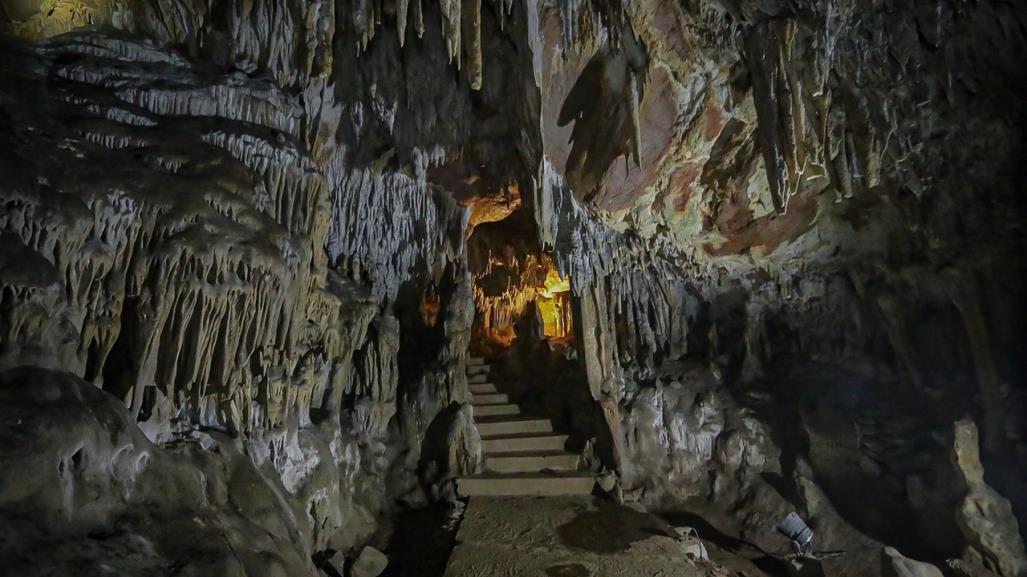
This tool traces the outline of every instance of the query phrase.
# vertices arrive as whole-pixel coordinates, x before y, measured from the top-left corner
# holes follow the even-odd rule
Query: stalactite
[[[355,405],[353,413],[354,427],[359,433],[382,439],[386,436],[388,426],[397,409],[397,391],[399,375],[398,356],[400,326],[396,319],[391,317],[381,317],[372,324],[372,337],[358,356],[352,389]]]
[[[401,284],[416,273],[415,267],[422,266],[429,270],[442,270],[446,263],[459,259],[464,252],[462,231],[469,213],[453,201],[439,196],[431,191],[425,183],[400,174],[374,174],[366,170],[345,170],[340,159],[330,170],[335,176],[333,206],[333,219],[327,242],[329,256],[334,265],[346,270],[356,278],[372,279],[378,297],[392,301]]]
[[[482,0],[466,0],[462,11],[467,15],[464,19],[464,29],[462,34],[465,39],[469,60],[466,66],[466,70],[472,90],[480,90],[482,85],[483,66],[482,45]]]
[[[458,70],[461,66],[462,47],[461,40],[461,23],[463,0],[441,0],[439,4],[440,7],[443,36],[445,40],[450,61],[456,60],[455,64]]]
[[[639,84],[634,71],[630,71],[628,82],[630,93],[630,112],[631,124],[633,131],[632,139],[633,143],[632,154],[634,160],[637,166],[641,167],[642,159],[642,143],[641,128],[639,116],[639,109],[641,97],[639,90]]]
[[[650,354],[670,350],[681,351],[686,340],[687,326],[677,319],[686,317],[687,298],[682,270],[669,259],[646,245],[644,240],[611,230],[599,221],[572,197],[567,187],[546,160],[542,168],[537,191],[536,211],[541,237],[552,243],[557,269],[570,277],[575,295],[598,289],[608,293],[613,310],[625,320],[636,341],[629,346],[633,350],[639,346]]]
[[[425,29],[423,11],[421,0],[411,0],[413,3],[413,19],[414,29],[418,38],[422,38],[424,34]]]
[[[376,177],[341,165],[344,151],[319,145],[333,160],[319,165],[288,138],[270,138],[241,126],[262,125],[300,139],[300,128],[315,134],[321,124],[302,124],[300,104],[269,86],[235,76],[204,88],[184,62],[129,42],[98,37],[82,45],[65,38],[42,46],[41,53],[55,58],[68,51],[100,59],[53,67],[54,79],[106,88],[110,96],[66,101],[103,117],[107,124],[95,124],[96,142],[103,148],[118,150],[122,146],[103,137],[110,131],[131,131],[167,124],[172,117],[204,116],[220,120],[219,128],[197,133],[198,148],[177,150],[171,147],[148,152],[155,175],[169,177],[163,196],[136,190],[107,195],[84,190],[84,205],[57,206],[56,221],[31,216],[46,204],[46,196],[25,196],[22,210],[6,214],[2,230],[18,236],[18,244],[48,260],[66,288],[59,300],[81,330],[73,345],[74,369],[118,391],[136,414],[148,410],[144,400],[152,386],[179,411],[169,417],[242,432],[281,425],[294,415],[300,423],[309,422],[310,408],[323,405],[329,389],[336,398],[344,384],[327,376],[339,372],[363,331],[344,336],[335,329],[343,307],[352,303],[351,291],[326,278],[328,259],[353,258],[342,270],[371,272],[371,298],[391,300],[404,280],[462,258],[465,210],[432,194],[424,182],[397,175]],[[95,73],[109,55],[130,63],[138,53],[145,63],[175,67],[178,88],[153,88],[150,75],[132,67],[121,68],[120,76]],[[56,329],[38,317],[19,315],[3,328],[13,342],[27,343]],[[55,307],[52,284],[41,291],[24,282],[4,291],[28,312],[32,300]],[[117,377],[125,382],[103,382],[113,355],[139,358],[131,373]],[[208,176],[200,155],[220,157],[224,175]],[[331,126],[339,113],[307,99],[321,109],[319,120]],[[121,315],[139,316],[135,324],[113,322]],[[185,187],[184,174],[201,185],[196,191]],[[320,352],[312,357],[303,351],[316,342]],[[171,422],[151,433],[163,439]],[[427,223],[427,228],[413,227],[412,215]],[[368,210],[387,221],[368,222]],[[334,203],[336,220],[324,218]],[[406,214],[385,209],[405,205]],[[144,117],[132,105],[146,109]]]
[[[407,26],[407,19],[410,8],[410,0],[397,0],[396,6],[397,28],[400,48],[404,46]]]

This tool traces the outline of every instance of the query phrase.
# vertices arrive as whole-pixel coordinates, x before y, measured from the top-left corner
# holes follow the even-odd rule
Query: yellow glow
[[[538,292],[543,298],[552,299],[556,294],[570,291],[570,280],[569,276],[561,278],[558,272],[555,268],[550,268],[547,273],[545,280],[544,288]]]
[[[521,206],[521,198],[518,186],[514,183],[507,186],[505,190],[493,195],[477,197],[470,202],[471,214],[466,233],[469,238],[477,225],[485,223],[502,221],[508,217]]]
[[[509,348],[516,339],[516,334],[512,325],[498,329],[490,329],[486,331],[487,340],[493,345],[502,348]]]
[[[565,338],[571,333],[568,312],[566,299],[558,298],[552,299],[540,299],[537,304],[544,326],[544,333],[547,338]]]
[[[537,306],[544,325],[544,334],[549,338],[566,338],[572,331],[572,320],[570,312],[570,299],[566,297],[570,289],[570,277],[561,277],[556,269],[553,267],[548,270],[545,280],[544,287],[538,290]]]
[[[124,10],[116,0],[42,0],[36,12],[17,18],[12,17],[11,31],[16,35],[29,40],[39,40],[65,33],[78,28],[111,24],[117,25],[122,18]]]
[[[530,314],[533,310],[528,306],[534,303],[542,321],[545,337],[552,339],[564,339],[573,335],[570,292],[570,278],[560,276],[552,259],[548,254],[528,255],[524,262],[513,260],[508,262],[498,257],[491,258],[485,271],[475,274],[473,291],[476,307],[481,316],[482,333],[490,341],[500,346],[509,346],[514,337],[512,328],[526,313]],[[494,267],[518,270],[517,280],[507,286],[506,290],[498,294],[487,294],[480,284],[491,272]]]
[[[426,324],[433,327],[437,324],[440,307],[440,303],[438,295],[433,289],[429,288],[422,296],[420,307],[420,311],[423,319]]]

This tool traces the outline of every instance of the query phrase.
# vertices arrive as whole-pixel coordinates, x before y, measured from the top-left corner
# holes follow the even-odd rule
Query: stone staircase
[[[510,402],[508,395],[499,391],[492,381],[492,367],[482,357],[470,357],[467,369],[469,386],[471,390],[475,424],[481,436],[485,471],[481,474],[458,478],[457,490],[463,496],[497,496],[530,495],[543,496],[566,495],[589,495],[596,479],[593,473],[579,470],[579,455],[564,451],[568,435],[556,434],[549,419],[527,417],[522,414],[518,405]]]

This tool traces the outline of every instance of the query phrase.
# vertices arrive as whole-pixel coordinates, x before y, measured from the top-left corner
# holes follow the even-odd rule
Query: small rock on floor
[[[349,577],[378,577],[384,571],[388,564],[388,559],[386,555],[373,547],[368,546],[363,548],[350,569]]]

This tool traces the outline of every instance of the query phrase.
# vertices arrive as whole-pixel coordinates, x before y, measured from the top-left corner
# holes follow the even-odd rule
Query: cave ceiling
[[[307,142],[333,135],[352,163],[412,173],[428,165],[428,180],[468,204],[478,197],[493,205],[510,204],[509,187],[531,191],[544,158],[565,177],[576,198],[608,226],[671,248],[680,266],[710,268],[717,259],[751,268],[815,255],[813,244],[825,255],[862,250],[900,250],[872,230],[882,222],[904,218],[901,199],[925,194],[924,173],[955,188],[966,173],[943,161],[945,147],[988,144],[959,138],[960,123],[947,119],[974,97],[980,123],[1003,123],[1002,97],[1021,88],[1003,57],[976,63],[1002,28],[961,32],[988,18],[1000,22],[1004,4],[963,11],[945,8],[909,10],[910,18],[891,18],[887,2],[865,11],[803,2],[701,2],[673,5],[657,2],[573,2],[542,5],[536,22],[518,2],[445,2],[427,19],[419,2],[305,3],[301,10],[212,6],[195,10],[165,10],[147,2],[59,2],[47,13],[33,12],[32,2],[13,2],[7,16],[22,36],[41,39],[88,23],[105,24],[180,46],[186,54],[265,76],[295,95],[324,82],[321,98],[331,93],[337,118],[307,117]],[[924,236],[945,239],[944,223],[923,222]],[[874,45],[868,32],[883,29],[895,46]],[[953,80],[931,71],[954,68],[963,73]],[[958,43],[943,52],[933,48],[953,37]],[[927,135],[938,146],[913,150]],[[924,104],[942,100],[950,113]],[[872,242],[856,242],[859,235],[876,237]],[[907,78],[926,78],[910,87]]]

